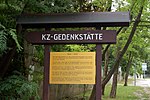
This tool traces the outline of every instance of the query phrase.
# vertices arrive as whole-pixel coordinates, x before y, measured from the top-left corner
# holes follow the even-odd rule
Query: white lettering
[[[71,40],[69,38],[69,34],[67,34],[66,40]]]
[[[66,40],[66,34],[62,34],[62,38],[60,39],[65,40]]]
[[[99,34],[99,40],[100,40],[104,39],[102,37],[103,34]]]
[[[42,40],[46,40],[46,36],[45,38],[46,34],[42,34]]]
[[[81,40],[83,40],[83,38],[82,34],[79,34],[80,41]]]
[[[79,37],[79,34],[75,34],[75,40],[79,40],[78,35]]]
[[[54,40],[58,40],[57,35],[59,34],[54,34]]]
[[[74,35],[76,34],[71,34],[70,36],[70,40],[74,40]]]
[[[98,34],[95,34],[96,40],[98,39]]]
[[[50,40],[50,34],[47,34],[47,40]]]
[[[87,34],[84,34],[84,39],[86,39]]]
[[[75,34],[71,33],[73,34],[52,34],[54,35],[48,34],[42,34],[42,35],[41,39],[44,40],[52,40],[50,39],[55,40],[61,40],[59,41],[64,40],[103,40],[103,34],[101,33],[94,33],[90,34],[92,33],[86,34]]]
[[[87,36],[86,40],[91,40],[90,34],[87,34]]]
[[[92,41],[94,38],[94,34],[90,34],[91,36]]]

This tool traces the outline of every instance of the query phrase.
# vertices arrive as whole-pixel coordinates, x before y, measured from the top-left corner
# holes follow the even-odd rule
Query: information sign
[[[50,52],[50,80],[50,84],[95,84],[95,52]]]
[[[142,70],[145,71],[147,70],[147,63],[142,63]]]

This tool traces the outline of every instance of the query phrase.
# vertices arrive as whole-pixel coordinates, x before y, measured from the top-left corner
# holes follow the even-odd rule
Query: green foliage
[[[112,1],[110,0],[94,0],[92,3],[94,10],[95,11],[102,11],[100,12],[106,11],[110,11],[111,5],[112,5]]]
[[[44,50],[44,46],[38,45],[39,46],[35,46],[35,50],[34,59],[39,62],[40,66],[43,66],[44,56],[43,54]]]
[[[68,45],[53,45],[52,47],[52,51],[57,52],[68,52],[66,51],[71,52],[87,52],[90,51],[88,52],[95,51],[95,45],[91,45],[83,44],[80,45],[76,44],[71,45],[67,44]]]
[[[129,27],[125,27],[117,37],[117,42],[118,40],[117,46],[121,46],[119,47],[123,48],[126,42],[129,37],[130,34],[133,27],[133,23],[135,22],[135,18],[137,17],[140,7],[144,5],[143,13],[140,20],[141,20],[139,24],[136,29],[136,31],[133,38],[132,37],[132,41],[129,46],[126,53],[123,58],[121,63],[120,64],[124,72],[128,59],[129,52],[131,52],[131,53],[133,57],[133,61],[131,65],[131,75],[134,71],[134,66],[136,66],[137,72],[138,73],[142,73],[141,70],[141,66],[140,64],[146,59],[148,59],[148,55],[149,55],[147,48],[148,49],[150,45],[149,44],[150,36],[148,27],[149,25],[149,18],[148,20],[149,13],[149,9],[148,11],[149,5],[148,0],[142,0],[144,1],[138,0],[126,0],[124,1],[120,1],[116,2],[120,5],[117,8],[118,11],[125,11],[129,10],[131,15],[131,23]],[[125,3],[126,1],[126,5],[123,4],[123,2]]]
[[[11,28],[7,29],[5,28],[7,27],[3,26],[0,22],[0,57],[9,47],[7,45],[7,41],[9,40],[8,37],[10,36],[15,42],[17,46],[19,51],[22,49],[22,48],[19,43],[18,40],[16,33],[16,30]]]
[[[51,9],[47,8],[49,7],[45,5],[44,0],[43,2],[41,1],[42,2],[35,0],[28,0],[25,4],[25,8],[23,10],[24,13],[44,13],[49,11]],[[31,8],[32,8],[32,9],[31,10]]]
[[[10,34],[12,38],[15,42],[19,51],[23,49],[20,45],[16,34],[16,30],[14,29],[9,29],[8,33]]]
[[[30,13],[52,13],[50,12],[54,13],[58,13],[62,12],[60,13],[69,12],[73,12],[74,8],[73,9],[74,2],[71,0],[43,0],[45,1],[39,0],[40,1],[34,0],[29,0],[24,4],[26,5],[23,12]]]
[[[5,27],[4,26],[0,24],[0,57],[7,48],[7,41],[6,43],[7,39],[6,34],[7,36],[5,29]]]
[[[36,99],[34,100],[39,100],[38,91],[37,93],[38,89],[38,85],[34,82],[29,82],[24,76],[20,75],[11,75],[13,76],[8,76],[10,77],[6,78],[2,81],[0,81],[0,99],[3,100],[28,100],[33,97]]]
[[[67,12],[73,12],[73,1],[71,0],[50,0],[47,2],[48,4],[51,8],[51,12],[59,13],[60,12],[64,12],[62,13]]]
[[[5,26],[7,28],[15,28],[16,24],[16,20],[15,18],[19,13],[20,15],[21,10],[22,12],[23,3],[22,5],[20,0],[2,0],[0,3],[0,20],[1,24]]]

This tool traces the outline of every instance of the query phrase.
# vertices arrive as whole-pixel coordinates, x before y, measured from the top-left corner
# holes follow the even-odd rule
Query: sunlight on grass
[[[109,98],[110,88],[111,90],[111,85],[107,85],[106,87],[105,94],[103,97],[103,100],[135,100],[140,99],[133,93],[137,91],[137,90],[141,90],[143,88],[139,87],[129,86],[124,86],[118,85],[117,88],[117,97],[114,99]]]
[[[111,85],[109,85],[111,84],[107,85],[105,90],[105,94],[102,98],[102,100],[140,100],[139,96],[138,95],[139,91],[141,93],[143,93],[143,88],[142,87],[134,86],[126,86],[118,85],[117,88],[117,94],[116,98],[109,98],[109,94],[111,89]],[[84,99],[86,100],[90,100],[88,99],[91,93],[91,91],[87,91],[84,95]],[[82,97],[83,99],[83,94],[79,94],[81,95],[77,95],[76,97],[81,98]]]
[[[133,78],[129,78],[128,81],[128,85],[133,84],[134,79]],[[123,84],[124,86],[124,80],[122,80],[117,83],[119,84]]]

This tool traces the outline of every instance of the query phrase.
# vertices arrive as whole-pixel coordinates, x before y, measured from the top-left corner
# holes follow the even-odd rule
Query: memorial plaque
[[[49,79],[50,84],[95,84],[95,52],[50,52],[50,81]]]

